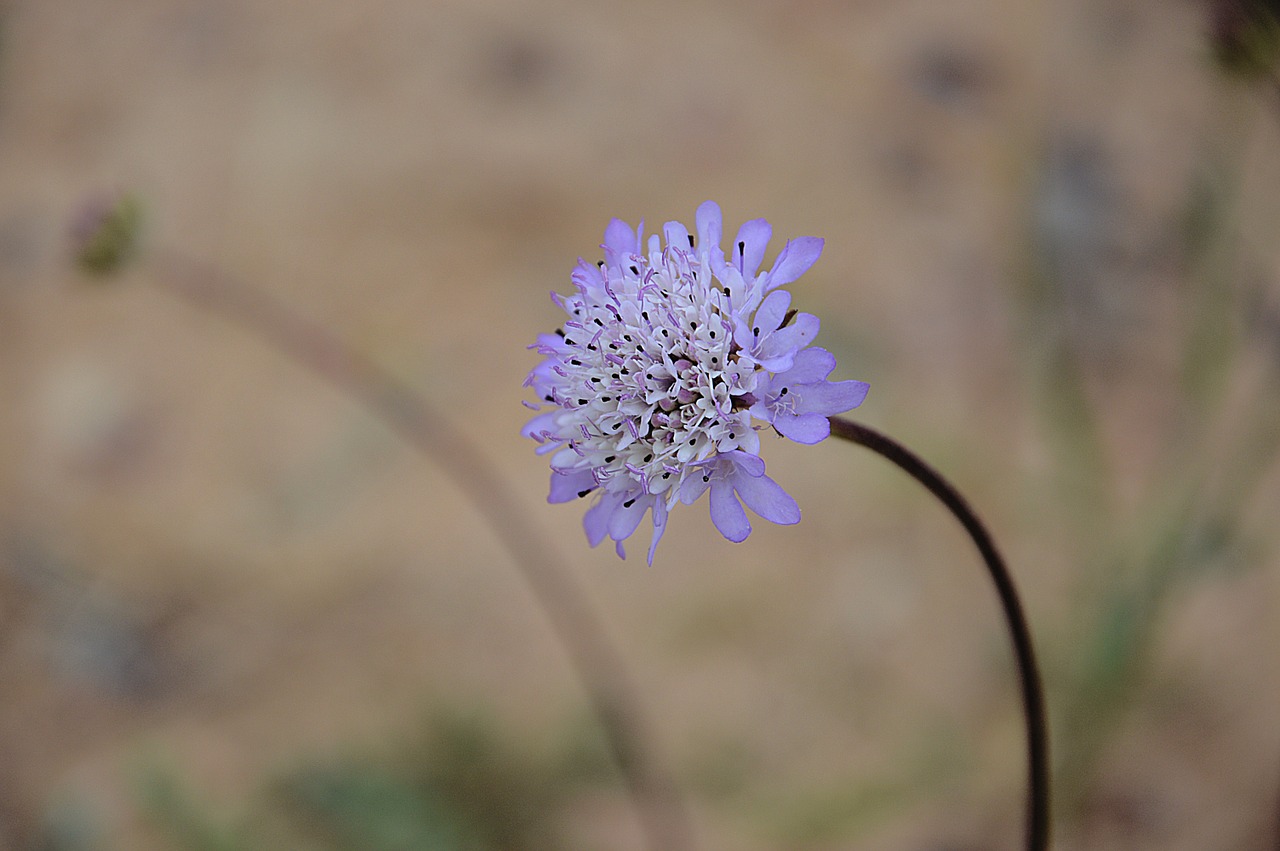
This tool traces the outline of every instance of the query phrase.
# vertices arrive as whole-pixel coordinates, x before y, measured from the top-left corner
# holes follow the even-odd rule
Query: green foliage
[[[1097,303],[1092,294],[1125,286],[1140,312],[1142,291],[1133,271],[1085,262],[1101,253],[1095,229],[1078,224],[1082,220],[1111,221],[1105,164],[1080,155],[1045,185],[1059,196],[1049,200],[1056,211],[1070,205],[1073,217],[1038,219],[1021,294],[1027,373],[1055,462],[1051,498],[1062,546],[1078,565],[1077,604],[1062,635],[1047,644],[1055,747],[1057,812],[1064,823],[1081,814],[1094,783],[1095,768],[1151,685],[1150,668],[1165,615],[1192,583],[1258,562],[1261,549],[1248,527],[1248,509],[1261,483],[1280,457],[1279,368],[1257,381],[1254,410],[1225,412],[1224,400],[1258,341],[1248,338],[1246,316],[1259,295],[1250,292],[1239,230],[1241,140],[1233,139],[1208,152],[1190,180],[1172,262],[1181,276],[1178,355],[1168,386],[1176,423],[1150,455],[1155,460],[1131,509],[1122,512],[1113,496],[1118,490],[1115,472],[1105,460],[1118,451],[1107,439],[1105,400],[1116,363],[1127,357],[1123,325],[1105,359],[1091,355],[1090,338],[1108,317],[1102,312],[1071,321],[1070,312]],[[1153,439],[1126,434],[1124,441]]]
[[[251,851],[279,847],[324,851],[548,851],[564,847],[561,822],[573,794],[597,777],[602,756],[582,740],[564,742],[553,754],[532,754],[501,733],[493,722],[478,716],[449,713],[431,719],[424,739],[397,747],[393,755],[366,754],[310,760],[269,783],[237,818],[218,820],[168,773],[150,771],[142,786],[143,803],[156,825],[176,848],[192,851]]]

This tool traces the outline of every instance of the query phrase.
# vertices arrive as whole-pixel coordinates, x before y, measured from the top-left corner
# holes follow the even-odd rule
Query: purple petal
[[[618,266],[627,255],[637,253],[639,246],[636,233],[629,224],[616,218],[611,220],[605,231],[604,243],[601,247],[604,249],[606,262],[609,266]]]
[[[652,501],[652,497],[638,496],[634,494],[629,496],[615,509],[610,518],[608,526],[609,536],[616,541],[626,540],[635,531]]]
[[[756,455],[739,450],[731,450],[719,455],[721,472],[731,476],[736,475],[736,471],[740,471],[749,476],[759,476],[763,474],[765,469],[764,461]],[[732,466],[727,466],[726,462],[731,462]]]
[[[824,239],[813,237],[800,237],[787,242],[768,275],[766,291],[795,281],[815,263],[821,254],[824,244]]]
[[[776,331],[763,341],[758,351],[752,353],[752,357],[768,370],[778,372],[789,370],[794,366],[794,360],[798,352],[809,344],[816,336],[820,328],[820,321],[813,314],[801,313],[796,315],[792,324]]]
[[[761,218],[746,222],[741,226],[729,255],[735,259],[741,258],[740,272],[747,278],[753,277],[761,262],[772,234],[772,228],[766,220]]]
[[[598,486],[589,469],[567,473],[552,472],[551,477],[550,491],[548,502],[554,504],[568,502],[578,498],[585,491],[592,491]]]
[[[738,438],[737,442],[740,448],[745,452],[751,455],[758,456],[760,445],[760,439],[757,430],[751,427],[748,420],[748,423]]]
[[[733,486],[746,505],[762,518],[781,525],[791,525],[799,522],[800,516],[799,507],[793,498],[768,476],[739,476],[733,479]]]
[[[735,543],[745,540],[751,532],[751,526],[742,507],[734,496],[734,488],[726,480],[718,479],[711,486],[710,509],[711,519],[716,527],[725,538]]]
[[[699,206],[695,215],[695,223],[698,236],[698,248],[708,250],[721,246],[723,219],[720,208],[716,202],[708,200]]]
[[[756,312],[753,321],[753,334],[756,327],[760,330],[760,337],[764,337],[779,328],[791,303],[791,294],[786,291],[776,291],[767,296]]]
[[[584,258],[579,258],[577,267],[571,274],[571,279],[579,288],[589,292],[599,291],[603,285],[603,277],[598,266],[587,262]]]
[[[836,367],[836,357],[827,350],[817,347],[808,347],[797,353],[792,368],[773,378],[773,385],[780,387],[789,384],[801,384],[822,381]]]
[[[772,423],[780,434],[798,443],[808,445],[819,443],[830,435],[830,423],[828,417],[814,413],[806,413],[799,415],[786,412],[779,412],[774,415]]]
[[[677,221],[666,222],[664,229],[664,235],[666,243],[669,247],[677,248],[683,251],[688,251],[690,247],[688,230],[683,224]]]
[[[652,518],[654,529],[652,538],[647,557],[648,564],[652,566],[656,548],[665,531],[667,516],[666,502],[659,497],[654,503],[652,510]]]
[[[694,474],[685,478],[681,484],[679,494],[680,500],[683,504],[690,505],[696,502],[709,486],[709,481],[704,480],[703,475],[699,474],[695,471]]]
[[[595,547],[607,536],[610,517],[622,500],[622,494],[604,494],[584,515],[583,524],[590,546]]]
[[[848,380],[837,382],[823,382],[801,385],[796,392],[797,399],[796,410],[800,413],[812,413],[828,415],[844,412],[856,407],[864,401],[870,385],[863,381]]]
[[[561,410],[557,408],[539,414],[531,419],[521,430],[521,436],[528,438],[538,439],[538,435],[544,431],[554,431],[555,419]],[[557,444],[548,444],[553,446]]]

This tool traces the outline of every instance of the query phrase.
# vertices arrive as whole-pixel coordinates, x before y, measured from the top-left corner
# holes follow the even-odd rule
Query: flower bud
[[[94,197],[85,202],[74,218],[70,231],[73,252],[77,263],[83,270],[94,276],[103,276],[116,272],[135,255],[141,226],[141,205],[135,195],[119,193],[111,193]]]

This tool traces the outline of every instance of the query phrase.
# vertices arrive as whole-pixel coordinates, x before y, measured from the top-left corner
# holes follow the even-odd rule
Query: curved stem
[[[1050,828],[1048,736],[1044,695],[1028,624],[1011,575],[989,532],[962,495],[931,466],[893,439],[869,427],[838,417],[830,417],[832,435],[868,448],[885,458],[913,477],[941,501],[960,522],[969,534],[987,567],[997,591],[1011,638],[1020,679],[1027,740],[1028,784],[1026,847],[1032,851],[1042,851],[1048,847]]]
[[[207,266],[175,254],[160,256],[156,283],[191,303],[213,311],[256,334],[278,350],[313,371],[377,415],[412,446],[429,456],[470,500],[518,566],[567,653],[591,701],[636,808],[649,847],[655,851],[686,851],[694,846],[691,824],[671,775],[654,756],[657,750],[639,711],[639,692],[585,595],[543,533],[530,522],[507,482],[469,437],[429,406],[421,395],[351,349],[328,330],[267,295]]]

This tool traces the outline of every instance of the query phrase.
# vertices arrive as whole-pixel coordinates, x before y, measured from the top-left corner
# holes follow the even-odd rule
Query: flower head
[[[810,345],[820,328],[817,317],[790,309],[791,294],[779,288],[793,282],[818,260],[824,241],[809,236],[788,241],[769,270],[759,272],[772,229],[763,218],[744,223],[726,256],[721,247],[722,219],[718,205],[708,200],[697,209],[694,236],[678,221],[665,224],[661,238],[615,219],[606,227],[602,261],[595,265],[580,260],[572,276],[575,293],[551,296],[568,317],[556,333],[541,335],[534,347],[543,358],[526,379],[545,405],[522,431],[551,456],[550,503],[594,497],[583,524],[592,547],[609,537],[624,558],[623,544],[649,512],[654,529],[648,556],[649,563],[665,529],[668,511],[678,502],[690,505],[710,490],[710,515],[717,529],[732,542],[743,541],[752,529],[742,505],[778,524],[795,524],[801,516],[794,500],[764,472],[758,431],[768,427],[799,443],[814,444],[829,436],[829,416],[858,406],[869,388],[862,381],[826,381],[835,365],[834,355]]]

